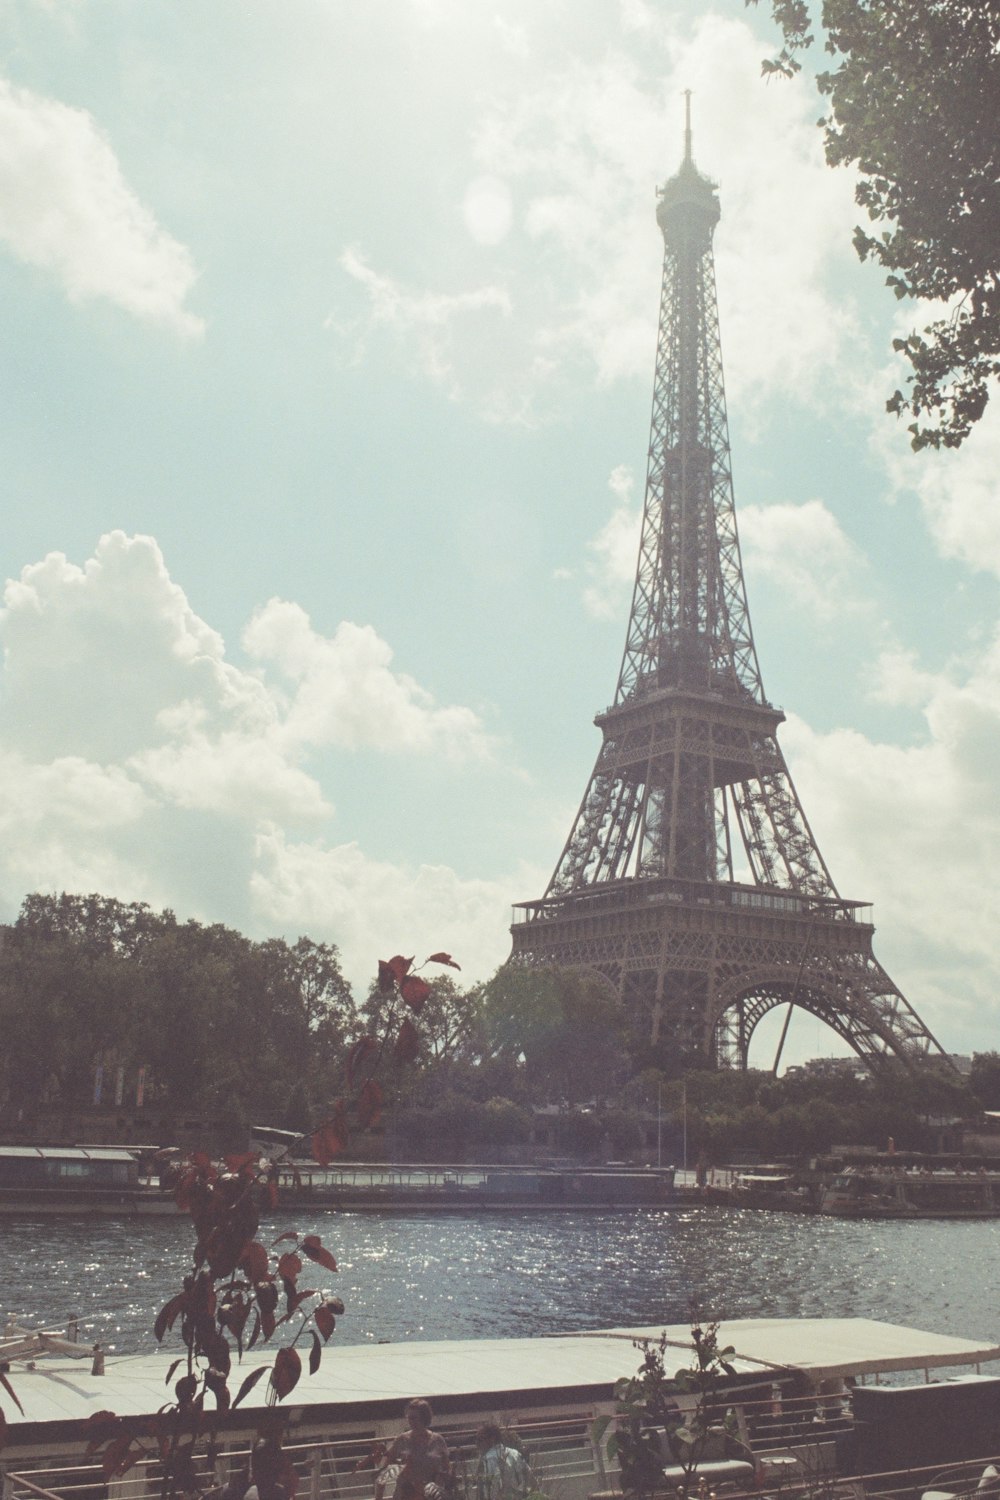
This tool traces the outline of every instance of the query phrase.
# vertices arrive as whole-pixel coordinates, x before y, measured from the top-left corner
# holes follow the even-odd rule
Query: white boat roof
[[[489,1409],[493,1398],[528,1392],[536,1404],[563,1404],[576,1391],[577,1399],[610,1400],[614,1381],[636,1369],[639,1357],[630,1344],[637,1338],[659,1339],[662,1332],[677,1349],[677,1368],[689,1364],[690,1328],[682,1324],[530,1338],[421,1341],[344,1346],[328,1345],[316,1375],[306,1374],[283,1404],[290,1409],[400,1405],[418,1393],[431,1399],[466,1398],[467,1407]],[[847,1374],[859,1376],[890,1371],[978,1364],[1000,1358],[1000,1346],[863,1319],[754,1319],[729,1321],[720,1327],[721,1343],[735,1346],[734,1367],[740,1375],[798,1369],[815,1379]],[[123,1417],[148,1415],[170,1399],[164,1378],[177,1348],[149,1355],[108,1358],[104,1376],[91,1375],[89,1361],[45,1357],[32,1369],[12,1365],[10,1378],[24,1409],[23,1418],[5,1401],[12,1447],[17,1445],[21,1426],[75,1421],[106,1408]],[[275,1349],[254,1352],[231,1372],[229,1384],[233,1395],[252,1368],[273,1362]],[[250,1412],[264,1404],[268,1381],[261,1380],[238,1410]]]
[[[975,1364],[1000,1359],[1000,1346],[991,1341],[975,1341],[862,1318],[734,1319],[720,1324],[719,1343],[736,1349],[734,1364],[740,1372],[751,1368],[798,1369],[816,1379],[853,1374],[858,1376],[908,1370]],[[686,1325],[663,1330],[657,1327],[608,1330],[603,1337],[631,1340],[638,1337],[656,1340],[664,1330],[672,1343],[676,1338],[681,1350],[690,1347],[690,1331]]]

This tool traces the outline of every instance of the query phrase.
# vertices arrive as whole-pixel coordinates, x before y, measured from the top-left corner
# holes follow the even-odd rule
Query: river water
[[[262,1239],[273,1239],[288,1226],[319,1234],[338,1260],[338,1273],[302,1274],[300,1286],[332,1287],[347,1305],[334,1337],[339,1342],[517,1336],[590,1328],[684,1323],[692,1296],[712,1316],[866,1316],[961,1336],[1000,1340],[1000,1221],[865,1222],[708,1206],[632,1213],[516,1213],[386,1216],[329,1212],[298,1223],[290,1211]],[[0,1312],[39,1326],[60,1327],[71,1312],[80,1318],[80,1337],[120,1353],[154,1350],[152,1323],[159,1306],[179,1288],[192,1246],[190,1223],[181,1218],[123,1223],[45,1220],[0,1223]]]

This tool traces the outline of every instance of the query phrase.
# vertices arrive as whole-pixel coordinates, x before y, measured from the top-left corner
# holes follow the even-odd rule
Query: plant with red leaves
[[[179,1291],[161,1307],[153,1327],[158,1342],[177,1329],[185,1351],[166,1371],[166,1384],[173,1382],[174,1400],[141,1429],[109,1412],[96,1413],[88,1422],[88,1454],[100,1454],[105,1479],[119,1477],[144,1458],[161,1464],[161,1500],[201,1491],[195,1468],[195,1451],[204,1437],[212,1451],[220,1415],[237,1407],[266,1375],[268,1407],[273,1407],[295,1388],[302,1374],[302,1358],[296,1346],[309,1335],[308,1370],[314,1374],[345,1304],[330,1292],[298,1286],[306,1262],[336,1273],[336,1260],[317,1235],[288,1230],[267,1246],[258,1237],[261,1214],[277,1205],[279,1166],[295,1171],[290,1147],[280,1159],[264,1160],[251,1151],[228,1157],[218,1164],[202,1153],[191,1154],[177,1169],[174,1187],[177,1204],[190,1214],[195,1234],[193,1264]],[[373,1074],[388,1051],[400,1064],[413,1060],[419,1049],[419,1034],[412,1020],[395,1007],[381,1039],[365,1035],[354,1045],[347,1063],[346,1091],[310,1137],[314,1157],[323,1167],[347,1148],[351,1110],[364,1130],[378,1124],[383,1090]],[[251,1472],[263,1500],[294,1500],[297,1475],[281,1448],[281,1430],[272,1423],[251,1459]],[[379,984],[385,993],[393,992],[407,1012],[417,1016],[431,988],[412,969],[413,960],[398,956],[379,964]],[[291,1333],[271,1363],[253,1368],[233,1395],[228,1387],[234,1359],[272,1338],[280,1327]],[[440,952],[427,961],[459,967],[449,955]],[[0,1379],[16,1402],[5,1376]]]

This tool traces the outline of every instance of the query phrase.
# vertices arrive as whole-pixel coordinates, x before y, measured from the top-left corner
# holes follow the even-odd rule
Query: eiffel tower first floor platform
[[[615,989],[627,1013],[633,1036],[688,1060],[700,1054],[708,1064],[746,1068],[751,1035],[764,1014],[780,1005],[795,1005],[811,1013],[837,1032],[874,1071],[895,1060],[909,1066],[936,1058],[950,1068],[950,1060],[872,954],[873,926],[859,916],[862,904],[775,888],[720,882],[709,884],[652,878],[628,878],[515,906],[511,962],[520,965],[579,967],[600,972]]]

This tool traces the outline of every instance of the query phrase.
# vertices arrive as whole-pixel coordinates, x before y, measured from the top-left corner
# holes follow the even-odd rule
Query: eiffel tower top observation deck
[[[720,211],[717,190],[693,163],[688,97],[684,158],[678,171],[658,193],[657,217],[665,247],[644,511],[632,603],[614,702],[595,718],[604,738],[588,787],[544,898],[515,907],[512,961],[597,968],[615,986],[638,1034],[644,1033],[660,1058],[704,1056],[726,1065],[746,1066],[750,1037],[763,1015],[777,1005],[799,1006],[822,1018],[874,1067],[893,1056],[908,1064],[943,1051],[870,952],[873,928],[858,915],[865,904],[840,898],[809,827],[775,736],[785,716],[765,698],[747,607],[734,506],[712,249]]]

